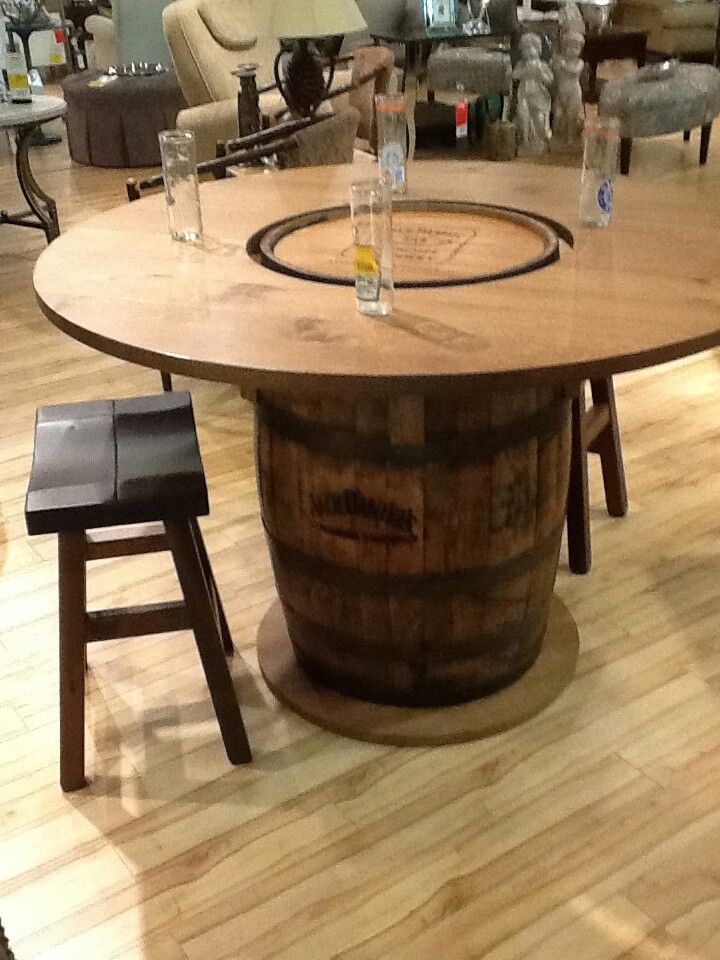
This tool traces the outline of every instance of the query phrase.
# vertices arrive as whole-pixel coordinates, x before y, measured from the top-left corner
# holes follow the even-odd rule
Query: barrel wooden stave
[[[570,449],[568,401],[557,391],[528,389],[516,394],[496,394],[473,400],[433,401],[416,397],[382,401],[259,396],[257,426],[258,476],[262,508],[278,588],[295,651],[303,667],[335,689],[378,702],[419,705],[461,702],[510,682],[531,665],[540,649],[554,583],[566,499]],[[463,448],[464,438],[490,434],[505,427],[506,448],[460,463],[437,461],[447,439],[458,439],[453,455]],[[412,451],[439,442],[429,463],[394,466],[382,462],[382,449]],[[349,435],[382,443],[365,458],[346,449]],[[532,436],[526,427],[515,444],[515,426],[535,417],[541,425]],[[298,425],[310,425],[309,435],[297,436]],[[286,413],[291,417],[291,430],[281,420]],[[333,443],[325,445],[325,431],[330,431]]]

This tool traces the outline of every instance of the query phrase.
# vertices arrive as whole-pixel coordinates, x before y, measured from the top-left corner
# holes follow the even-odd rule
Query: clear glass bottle
[[[8,80],[9,100],[14,103],[29,103],[33,100],[28,76],[27,65],[23,47],[20,41],[11,30],[6,30],[6,36],[5,61]]]
[[[394,292],[393,274],[392,225],[392,196],[389,182],[385,178],[354,183],[351,189],[351,206],[357,307],[360,313],[371,316],[386,315],[391,312]]]
[[[584,136],[584,153],[579,214],[580,222],[585,225],[603,227],[609,226],[612,213],[615,179],[618,167],[620,136],[619,120],[615,117],[597,117],[586,121]]]
[[[191,131],[181,130],[168,130],[160,133],[159,138],[170,232],[174,239],[189,242],[199,242],[202,237],[202,221],[198,183],[195,134]]]
[[[407,187],[407,130],[406,105],[403,96],[377,95],[375,100],[377,123],[379,177],[388,179],[394,194],[405,194]]]

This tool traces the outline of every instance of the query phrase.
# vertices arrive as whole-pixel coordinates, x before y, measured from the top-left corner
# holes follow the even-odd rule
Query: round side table
[[[45,122],[62,117],[66,111],[66,102],[61,98],[49,96],[37,96],[28,104],[0,103],[0,129],[15,130],[17,147],[15,159],[18,183],[30,209],[13,215],[4,210],[0,210],[0,224],[4,223],[43,230],[49,244],[60,232],[56,203],[37,183],[30,167],[29,150],[33,133]]]

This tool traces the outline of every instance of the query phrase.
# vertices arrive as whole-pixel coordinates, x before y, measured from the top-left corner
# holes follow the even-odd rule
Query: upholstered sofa
[[[619,0],[612,20],[617,24],[632,29],[646,30],[648,34],[648,49],[671,56],[690,57],[701,55],[708,58],[714,50],[719,5],[711,0]]]

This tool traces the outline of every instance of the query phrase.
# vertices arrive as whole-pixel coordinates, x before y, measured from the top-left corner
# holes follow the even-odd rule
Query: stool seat
[[[34,455],[25,509],[28,532],[32,535],[203,516],[209,513],[208,493],[198,443],[190,393],[167,393],[158,396],[42,407],[37,412]]]

